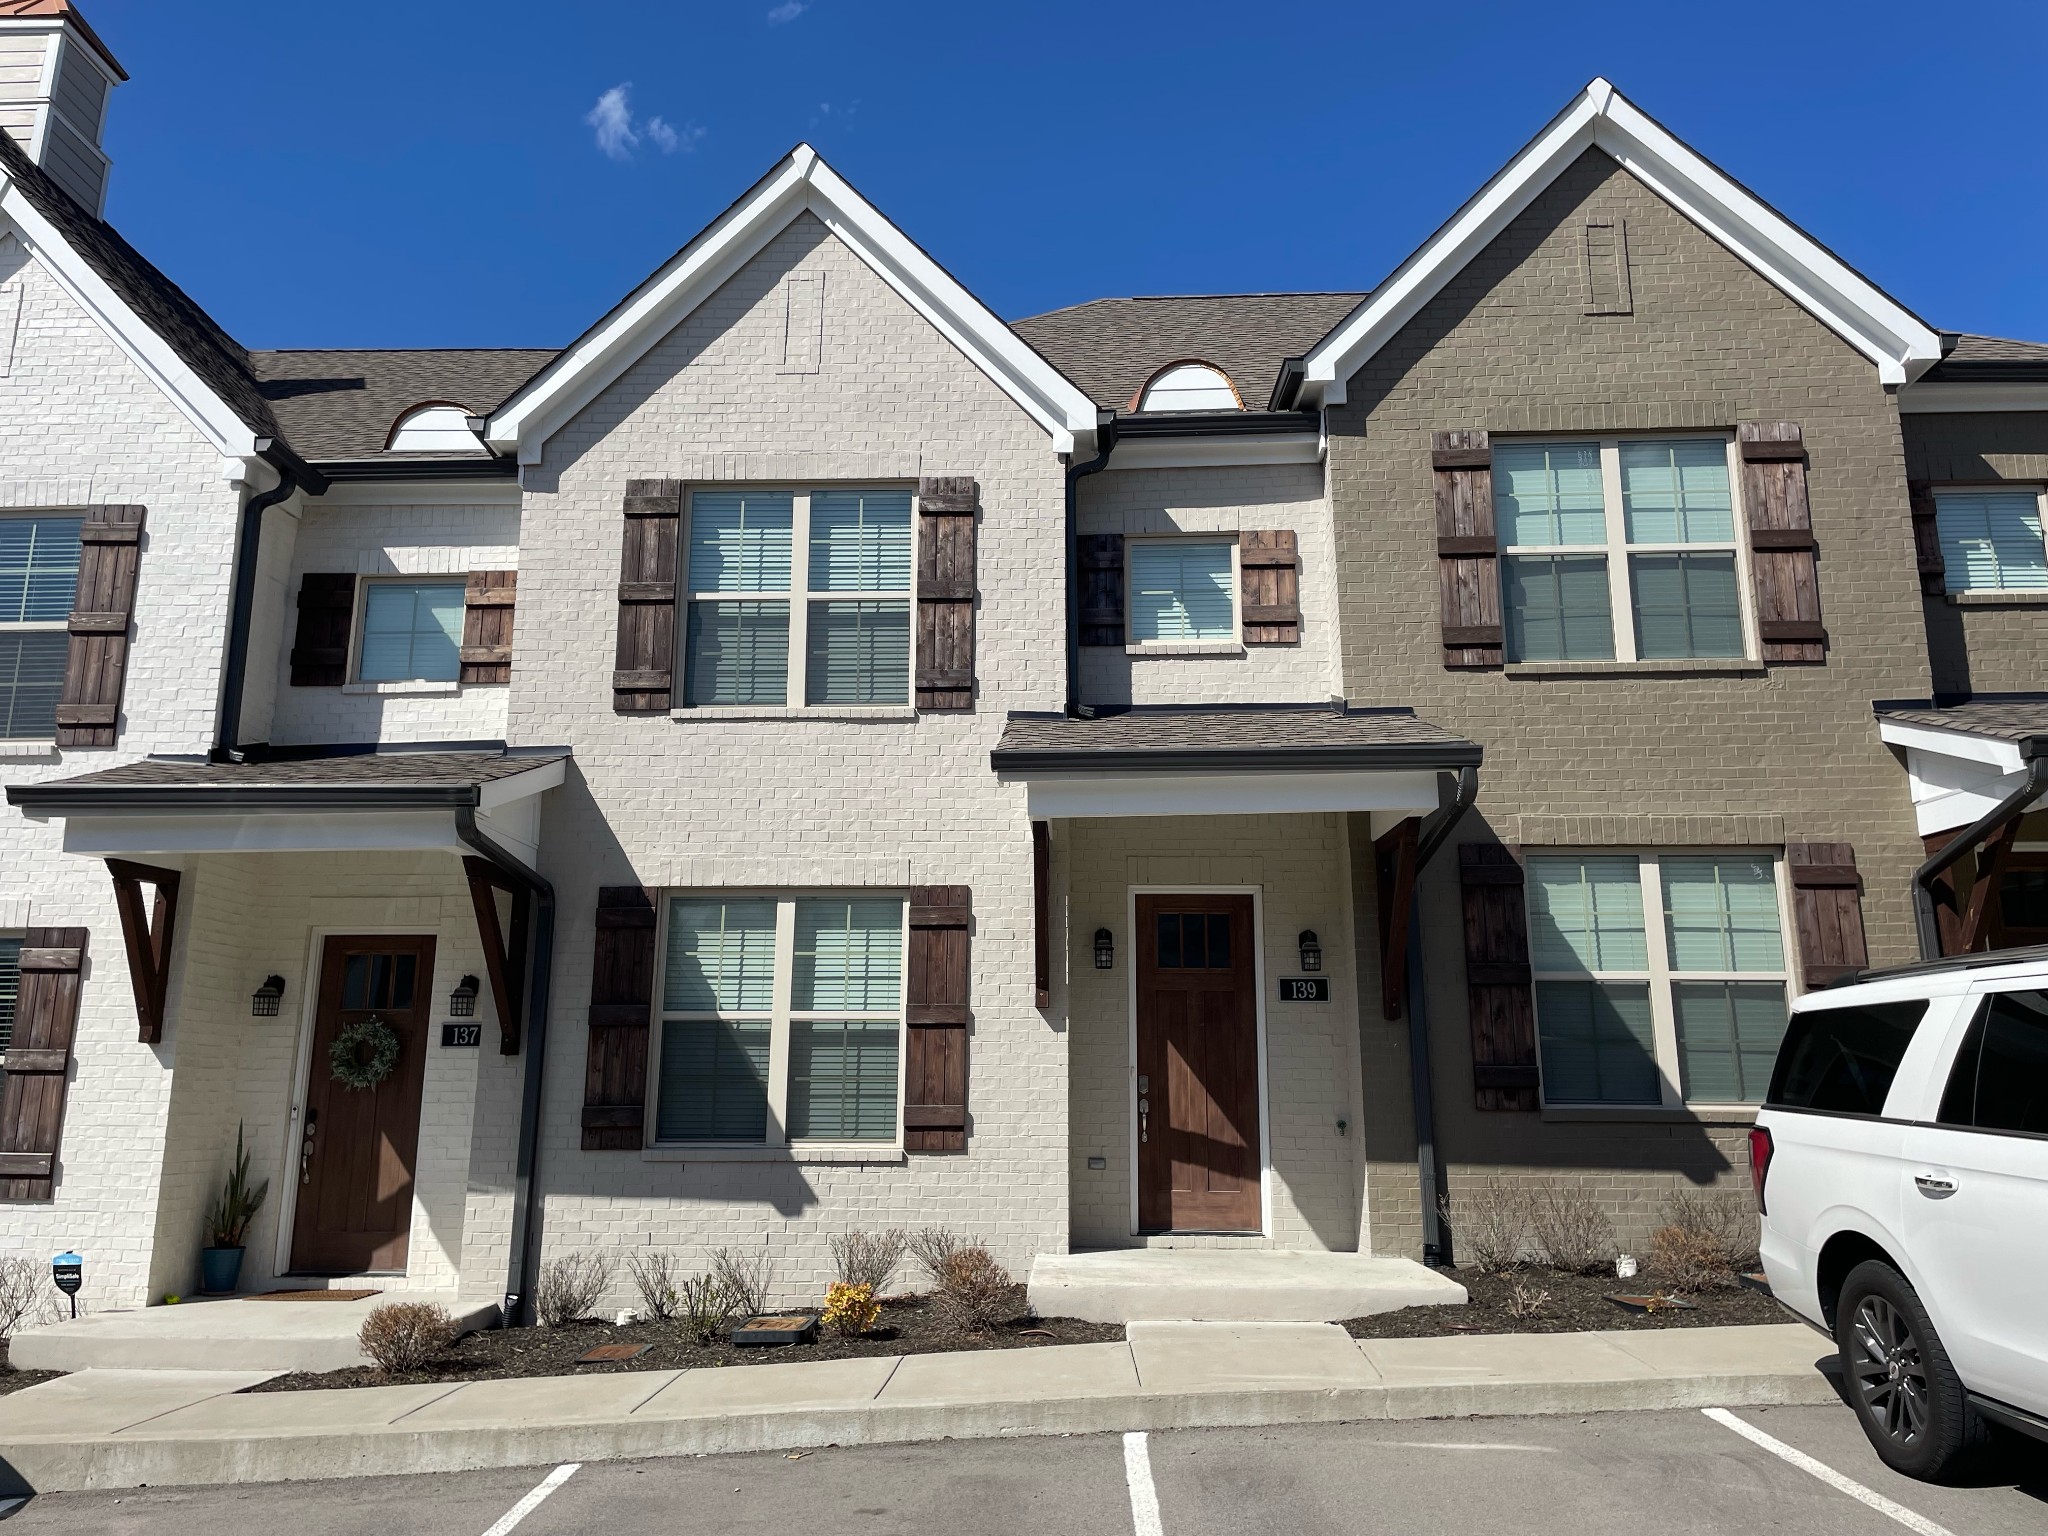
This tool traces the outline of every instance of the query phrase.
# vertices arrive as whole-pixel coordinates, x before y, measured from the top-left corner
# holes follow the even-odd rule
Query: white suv
[[[1761,1253],[1774,1295],[1833,1334],[1853,1405],[1880,1458],[1902,1473],[1929,1479],[1952,1473],[1986,1437],[1988,1423],[2048,1439],[2048,947],[1966,956],[1880,973],[1798,999],[1751,1142],[1752,1174],[1762,1215]]]

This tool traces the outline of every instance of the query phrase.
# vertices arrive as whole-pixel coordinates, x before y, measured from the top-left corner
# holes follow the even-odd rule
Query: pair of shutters
[[[1817,546],[1811,525],[1803,434],[1797,422],[1748,422],[1737,427],[1762,659],[1769,663],[1824,663],[1827,643],[1818,590]],[[1504,665],[1504,625],[1489,434],[1484,429],[1436,432],[1432,444],[1443,657],[1447,669],[1488,669]]]
[[[1242,639],[1246,645],[1279,645],[1299,643],[1301,626],[1298,538],[1294,530],[1248,530],[1238,533],[1240,582],[1239,604]],[[1080,577],[1080,645],[1123,647],[1127,642],[1124,535],[1081,535],[1077,551]]]
[[[906,1152],[964,1152],[966,1140],[967,1038],[969,1023],[971,892],[966,886],[931,886],[910,889],[903,1123]],[[656,893],[640,887],[602,887],[597,904],[582,1127],[583,1150],[636,1150],[645,1145],[645,1109],[656,978]]]
[[[63,685],[56,714],[55,743],[61,747],[111,747],[116,744],[129,647],[128,631],[134,615],[145,508],[137,505],[97,505],[86,508],[81,531],[81,555],[77,591],[67,625],[69,636]]]
[[[346,683],[350,639],[355,617],[357,574],[310,572],[301,577],[294,642],[290,657],[291,687],[336,687]],[[467,573],[463,635],[459,655],[458,682],[465,684],[509,683],[511,672],[511,649],[517,571],[480,571]]]
[[[1460,846],[1460,872],[1475,1104],[1480,1110],[1534,1110],[1538,1108],[1537,1038],[1523,867],[1519,850],[1505,845],[1469,843]],[[1845,843],[1788,843],[1785,854],[1793,897],[1793,921],[1805,983],[1810,987],[1830,984],[1868,965],[1860,901],[1860,885],[1852,847]]]
[[[680,541],[685,483],[674,479],[629,480],[626,488],[613,689],[613,710],[620,714],[666,714],[679,705],[678,659]],[[918,488],[914,698],[920,712],[967,712],[975,707],[975,601],[977,590],[976,480],[958,476],[921,478]]]
[[[5,1069],[4,1086],[0,1086],[0,1200],[46,1201],[52,1198],[65,1101],[66,1079],[77,1018],[84,961],[89,935],[87,929],[46,927],[27,930],[20,956],[20,980],[12,1038],[0,1067]]]

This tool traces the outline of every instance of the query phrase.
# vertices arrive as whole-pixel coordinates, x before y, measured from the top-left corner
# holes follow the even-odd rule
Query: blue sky
[[[1113,294],[1371,287],[1597,73],[1937,326],[2048,340],[2048,158],[2040,78],[2048,5],[2025,3],[1696,4],[1122,4],[936,5],[897,0],[488,1],[81,0],[86,14],[133,75],[111,108],[109,218],[249,346],[561,345],[576,335],[803,138],[1006,318]]]

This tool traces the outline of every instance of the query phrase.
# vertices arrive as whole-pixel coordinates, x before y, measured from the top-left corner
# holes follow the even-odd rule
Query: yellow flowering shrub
[[[876,1324],[881,1308],[871,1285],[835,1281],[828,1287],[822,1317],[823,1324],[835,1333],[851,1336],[865,1333]]]

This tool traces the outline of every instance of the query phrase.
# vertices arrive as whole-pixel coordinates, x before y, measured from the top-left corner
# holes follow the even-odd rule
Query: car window
[[[1880,1115],[1897,1069],[1929,1004],[1924,999],[1900,1002],[1803,1010],[1792,1015],[1775,1067],[1765,1105],[1834,1113]]]
[[[1942,1125],[2048,1135],[2048,992],[2036,990],[1997,993],[1986,998],[1963,1041],[1937,1116]]]

